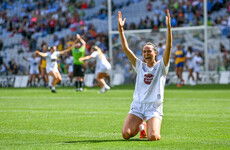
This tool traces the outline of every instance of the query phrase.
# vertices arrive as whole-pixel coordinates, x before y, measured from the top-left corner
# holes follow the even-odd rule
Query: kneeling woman
[[[91,50],[93,51],[91,55],[83,57],[82,57],[78,60],[81,61],[87,60],[92,58],[96,58],[96,70],[95,68],[96,79],[98,82],[101,88],[100,93],[104,93],[106,91],[110,89],[110,88],[106,83],[104,79],[104,78],[108,76],[107,72],[111,70],[111,66],[110,64],[101,50],[98,46],[93,46]]]
[[[56,46],[52,46],[54,47],[49,48],[47,52],[45,53],[44,53],[37,51],[35,53],[41,56],[46,58],[46,73],[47,71],[48,75],[51,75],[53,79],[52,84],[51,92],[56,93],[56,92],[55,88],[56,84],[60,82],[62,78],[60,73],[58,69],[57,60],[58,57],[63,54],[68,52],[73,48],[71,47],[68,49],[62,51],[60,52],[55,50],[57,50]]]

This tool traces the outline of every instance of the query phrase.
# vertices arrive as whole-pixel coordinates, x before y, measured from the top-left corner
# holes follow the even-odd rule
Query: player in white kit
[[[192,80],[192,81],[191,85],[195,85],[195,82],[193,74],[194,68],[194,61],[193,61],[195,53],[193,51],[192,47],[190,46],[189,45],[188,50],[186,54],[186,61],[189,72],[188,79],[188,83],[191,76]]]
[[[56,46],[54,46],[50,48],[49,49],[46,53],[41,53],[43,52],[36,51],[36,54],[40,54],[39,55],[46,58],[46,73],[47,71],[48,75],[51,75],[53,79],[52,83],[51,92],[56,93],[56,92],[55,88],[56,84],[60,82],[62,78],[60,73],[58,69],[57,60],[57,58],[61,55],[70,51],[72,47],[69,48],[60,52],[59,51],[55,51],[57,50]]]
[[[65,62],[68,73],[68,74],[70,81],[70,85],[73,86],[73,82],[72,84],[73,78],[73,72],[74,64],[74,60],[73,56],[70,55],[70,53],[66,53],[66,58]]]
[[[22,58],[30,63],[30,73],[29,71],[30,77],[29,84],[32,84],[32,86],[35,86],[35,81],[37,77],[37,82],[39,86],[40,79],[39,76],[39,65],[40,59],[38,56],[37,58],[35,54],[33,54],[32,57],[28,58],[28,59],[25,57]]]
[[[96,67],[95,71],[96,79],[98,82],[101,88],[100,93],[103,93],[110,89],[110,88],[107,84],[104,79],[107,75],[108,77],[108,73],[111,69],[111,65],[110,64],[101,50],[98,46],[93,46],[91,50],[93,51],[91,55],[83,57],[82,56],[79,60],[80,62],[86,60],[93,58],[96,58]]]
[[[196,74],[196,82],[201,81],[201,79],[199,75],[200,69],[200,65],[202,64],[203,60],[203,59],[200,52],[198,50],[195,54],[195,56],[193,60],[194,62],[194,71]]]
[[[164,89],[166,78],[168,72],[169,66],[169,60],[171,51],[172,43],[172,38],[170,18],[169,10],[167,10],[166,22],[167,28],[167,37],[165,50],[163,54],[163,58],[156,62],[157,48],[155,45],[149,42],[144,45],[142,54],[145,62],[143,62],[134,55],[134,54],[129,48],[126,38],[125,37],[123,27],[126,19],[122,20],[121,12],[118,12],[118,27],[122,48],[125,53],[135,69],[137,73],[135,89],[133,96],[133,101],[131,105],[131,108],[129,112],[123,125],[122,131],[122,135],[124,139],[128,139],[136,135],[140,131],[139,127],[142,123],[144,119],[146,119],[147,125],[147,136],[148,140],[153,141],[160,140],[161,136],[160,135],[161,124],[163,113],[163,107]]]

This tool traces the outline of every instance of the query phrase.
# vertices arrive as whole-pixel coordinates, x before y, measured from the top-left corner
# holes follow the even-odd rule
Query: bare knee
[[[122,131],[122,135],[124,139],[128,140],[131,136],[131,132],[128,128],[128,130]]]
[[[160,134],[152,134],[148,135],[148,140],[151,141],[156,141],[161,139],[161,138]]]

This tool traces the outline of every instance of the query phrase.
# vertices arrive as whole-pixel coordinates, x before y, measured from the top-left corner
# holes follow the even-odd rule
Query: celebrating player
[[[50,48],[49,47],[48,52],[44,53],[37,51],[35,53],[41,56],[46,58],[46,73],[47,71],[48,75],[51,75],[53,79],[52,84],[51,92],[56,93],[56,92],[55,88],[56,84],[60,82],[62,78],[60,72],[58,70],[57,60],[58,56],[59,56],[70,51],[73,47],[70,48],[62,51],[61,52],[57,51],[55,50],[57,50],[56,46],[54,46]]]
[[[40,58],[35,56],[37,55],[35,54],[33,54],[32,57],[27,59],[28,58],[24,57],[22,58],[30,63],[30,74],[29,87],[32,83],[32,86],[35,86],[35,80],[37,77],[37,82],[39,86],[40,77],[39,79],[39,69],[38,65],[39,67]]]
[[[124,139],[128,139],[136,135],[139,131],[139,127],[142,123],[145,117],[147,124],[147,138],[151,141],[160,140],[161,136],[160,135],[161,122],[163,114],[163,105],[164,89],[166,78],[168,72],[169,66],[169,60],[171,51],[172,43],[172,38],[170,18],[169,10],[167,10],[166,22],[167,28],[167,34],[166,47],[163,56],[163,58],[156,62],[155,58],[157,54],[157,47],[153,44],[149,42],[144,45],[142,53],[145,62],[143,62],[135,56],[133,52],[129,48],[127,41],[125,37],[123,27],[125,23],[125,17],[122,21],[122,16],[120,10],[118,13],[118,27],[122,48],[123,50],[134,67],[137,74],[134,94],[133,95],[133,101],[131,105],[131,108],[129,112],[123,125],[122,131],[122,135]]]
[[[45,85],[48,89],[49,85],[47,84],[49,84],[49,80],[48,75],[46,71],[46,59],[42,57],[40,63],[41,75],[44,82],[44,87]],[[48,50],[48,48],[47,44],[43,43],[45,44],[42,44],[42,49],[45,54]]]
[[[93,58],[96,58],[96,69],[95,71],[96,79],[98,82],[101,88],[100,93],[103,93],[110,89],[110,88],[106,83],[104,79],[107,75],[108,77],[107,73],[111,68],[111,66],[109,62],[107,60],[105,56],[101,50],[98,46],[93,46],[91,50],[93,51],[92,54],[88,56],[82,57],[79,59],[80,62],[86,60]]]

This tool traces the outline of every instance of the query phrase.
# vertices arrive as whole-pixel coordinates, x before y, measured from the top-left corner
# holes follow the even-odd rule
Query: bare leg
[[[104,79],[107,75],[106,73],[98,73],[97,78],[97,80],[101,88],[105,88],[103,87],[107,85]]]
[[[160,140],[161,136],[160,134],[161,124],[161,120],[159,118],[155,117],[152,118],[147,121],[147,134],[148,140],[153,141],[155,141]]]
[[[128,114],[125,121],[123,125],[122,131],[122,135],[124,139],[128,139],[136,135],[137,135],[138,131],[139,133],[139,128],[140,124],[144,121],[142,119],[132,114]]]
[[[73,72],[69,72],[68,74],[70,81],[71,84],[72,82],[73,76]]]
[[[48,84],[48,77],[46,73],[46,69],[44,68],[42,68],[41,71],[41,75],[43,80],[45,84]]]
[[[33,76],[34,75],[30,74],[30,78],[28,82],[29,84],[30,87],[32,84],[32,80]]]
[[[56,72],[52,71],[48,74],[51,75],[53,78],[52,87],[53,89],[60,80],[61,80],[61,76],[59,72]]]
[[[35,74],[35,78],[37,78],[37,83],[39,84],[40,81],[39,74]]]

